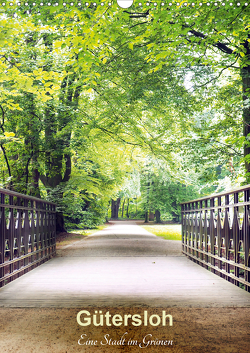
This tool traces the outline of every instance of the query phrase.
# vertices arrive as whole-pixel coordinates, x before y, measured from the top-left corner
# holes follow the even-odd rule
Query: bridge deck
[[[62,249],[58,251],[57,257],[42,265],[2,288],[0,292],[0,307],[55,307],[75,308],[95,305],[102,306],[135,306],[200,307],[250,307],[250,294],[192,262],[182,255],[180,242],[163,240],[149,233],[135,224],[117,222],[116,224],[95,234]]]

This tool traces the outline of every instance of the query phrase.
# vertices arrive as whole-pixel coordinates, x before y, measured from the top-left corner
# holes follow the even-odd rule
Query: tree
[[[181,210],[180,203],[191,199],[195,199],[199,194],[199,185],[185,185],[184,174],[183,177],[182,182],[178,182],[175,178],[172,177],[163,161],[150,158],[152,159],[148,159],[141,171],[141,200],[142,206],[146,215],[145,222],[148,222],[148,213],[153,212],[156,218],[157,223],[161,223],[161,220],[168,221],[172,220],[176,222],[180,221]]]
[[[120,205],[120,201],[121,201],[120,197],[119,197],[115,200],[112,199],[111,208],[111,218],[113,218],[117,219],[118,217],[119,209]]]
[[[230,2],[212,4],[209,6],[205,3],[200,2],[193,5],[181,3],[180,6],[164,7],[155,11],[143,8],[145,17],[142,25],[148,28],[136,42],[147,40],[149,52],[145,60],[155,63],[154,71],[161,69],[167,60],[169,65],[175,65],[176,69],[184,67],[188,72],[194,67],[206,66],[212,68],[214,72],[204,85],[211,83],[215,83],[222,74],[228,69],[237,70],[241,80],[243,104],[242,105],[242,118],[243,134],[245,143],[244,149],[246,176],[247,181],[249,182],[250,161],[249,157],[250,147],[248,140],[250,121],[250,105],[248,104],[250,88],[250,50],[249,21],[250,17],[249,10],[249,4],[240,4],[235,7]],[[136,14],[132,11],[128,11],[131,18],[135,17],[139,18],[142,16]],[[154,42],[151,40],[153,32],[154,36]]]
[[[248,28],[249,16],[246,7],[233,9],[229,3],[212,9],[207,6],[164,6],[155,10],[142,5],[140,12],[136,7],[126,10],[99,6],[81,7],[41,7],[38,15],[31,4],[5,8],[6,15],[1,17],[1,34],[7,39],[0,42],[1,56],[1,92],[0,100],[2,116],[1,159],[3,184],[18,191],[44,196],[57,201],[59,211],[66,216],[68,223],[79,222],[88,218],[94,208],[101,218],[110,197],[115,200],[123,190],[127,174],[131,172],[129,163],[139,158],[146,161],[150,155],[165,164],[170,180],[176,179],[174,190],[178,193],[178,185],[195,183],[199,177],[200,190],[208,190],[207,185],[218,177],[228,177],[235,181],[240,172],[242,147],[244,148],[246,168],[248,168],[248,130],[241,137],[242,118],[238,112],[243,112],[244,125],[249,124],[248,89],[249,46]],[[149,195],[159,195],[159,205],[149,205],[160,213],[165,208],[160,204],[161,192],[166,187],[158,171],[150,170],[147,205],[151,202]],[[178,215],[178,200],[170,205],[172,214]],[[244,107],[241,100],[241,86],[243,82]],[[80,207],[73,207],[76,199]],[[206,180],[207,171],[213,171]]]

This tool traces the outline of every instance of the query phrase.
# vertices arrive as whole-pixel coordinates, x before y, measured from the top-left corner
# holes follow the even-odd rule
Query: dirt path
[[[144,352],[201,353],[246,353],[250,351],[250,308],[205,308],[201,309],[193,308],[153,308],[102,308],[103,313],[109,311],[110,315],[119,314],[142,314],[146,309],[149,315],[155,314],[162,315],[162,309],[173,316],[173,327],[156,326],[141,326],[137,327],[131,326],[109,327],[105,326],[97,327],[93,325],[86,327],[80,327],[75,319],[80,309],[50,309],[46,308],[40,309],[8,309],[4,308],[0,309],[1,320],[0,329],[0,353],[59,353],[94,352],[98,353],[113,352]],[[81,345],[77,344],[83,334],[87,339],[97,341],[95,346],[90,345]],[[125,341],[123,345],[109,345],[106,340],[119,340],[125,333]],[[172,341],[172,345],[157,345],[153,343],[147,346],[148,340],[157,341]],[[128,345],[129,338],[137,342],[132,346]],[[91,314],[99,307],[87,308]],[[83,344],[86,339],[79,342]]]

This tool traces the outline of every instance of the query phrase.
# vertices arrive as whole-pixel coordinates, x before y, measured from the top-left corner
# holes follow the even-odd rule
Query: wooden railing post
[[[210,260],[212,267],[211,266],[211,270],[214,274],[215,270],[214,268],[215,264],[215,256],[214,258],[215,252],[215,223],[216,221],[214,215],[214,198],[210,198],[210,238],[211,248],[210,252],[212,256],[210,256]]]
[[[229,259],[229,249],[230,237],[230,233],[229,214],[229,208],[227,207],[225,207],[225,211],[224,228],[224,232],[225,250],[225,257],[228,261]],[[230,267],[229,262],[226,262],[225,265],[225,270],[227,274],[230,274]],[[228,205],[229,205],[229,195],[225,195],[225,206]],[[226,278],[229,282],[230,280],[230,276],[227,276],[226,274]]]

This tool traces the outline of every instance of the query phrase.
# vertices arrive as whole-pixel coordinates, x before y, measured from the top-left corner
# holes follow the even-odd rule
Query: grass
[[[108,225],[100,225],[93,229],[72,229],[68,232],[71,233],[78,234],[86,236],[90,235],[100,230],[104,229],[108,227]]]
[[[168,240],[181,240],[181,225],[179,224],[157,224],[153,225],[146,225],[140,226],[149,232]]]
[[[63,247],[64,246],[69,245],[77,241],[84,239],[85,237],[94,233],[105,228],[107,228],[107,225],[99,225],[101,226],[97,226],[97,228],[93,229],[72,229],[67,233],[63,233],[61,236],[57,237],[56,243],[56,247],[59,248]]]

